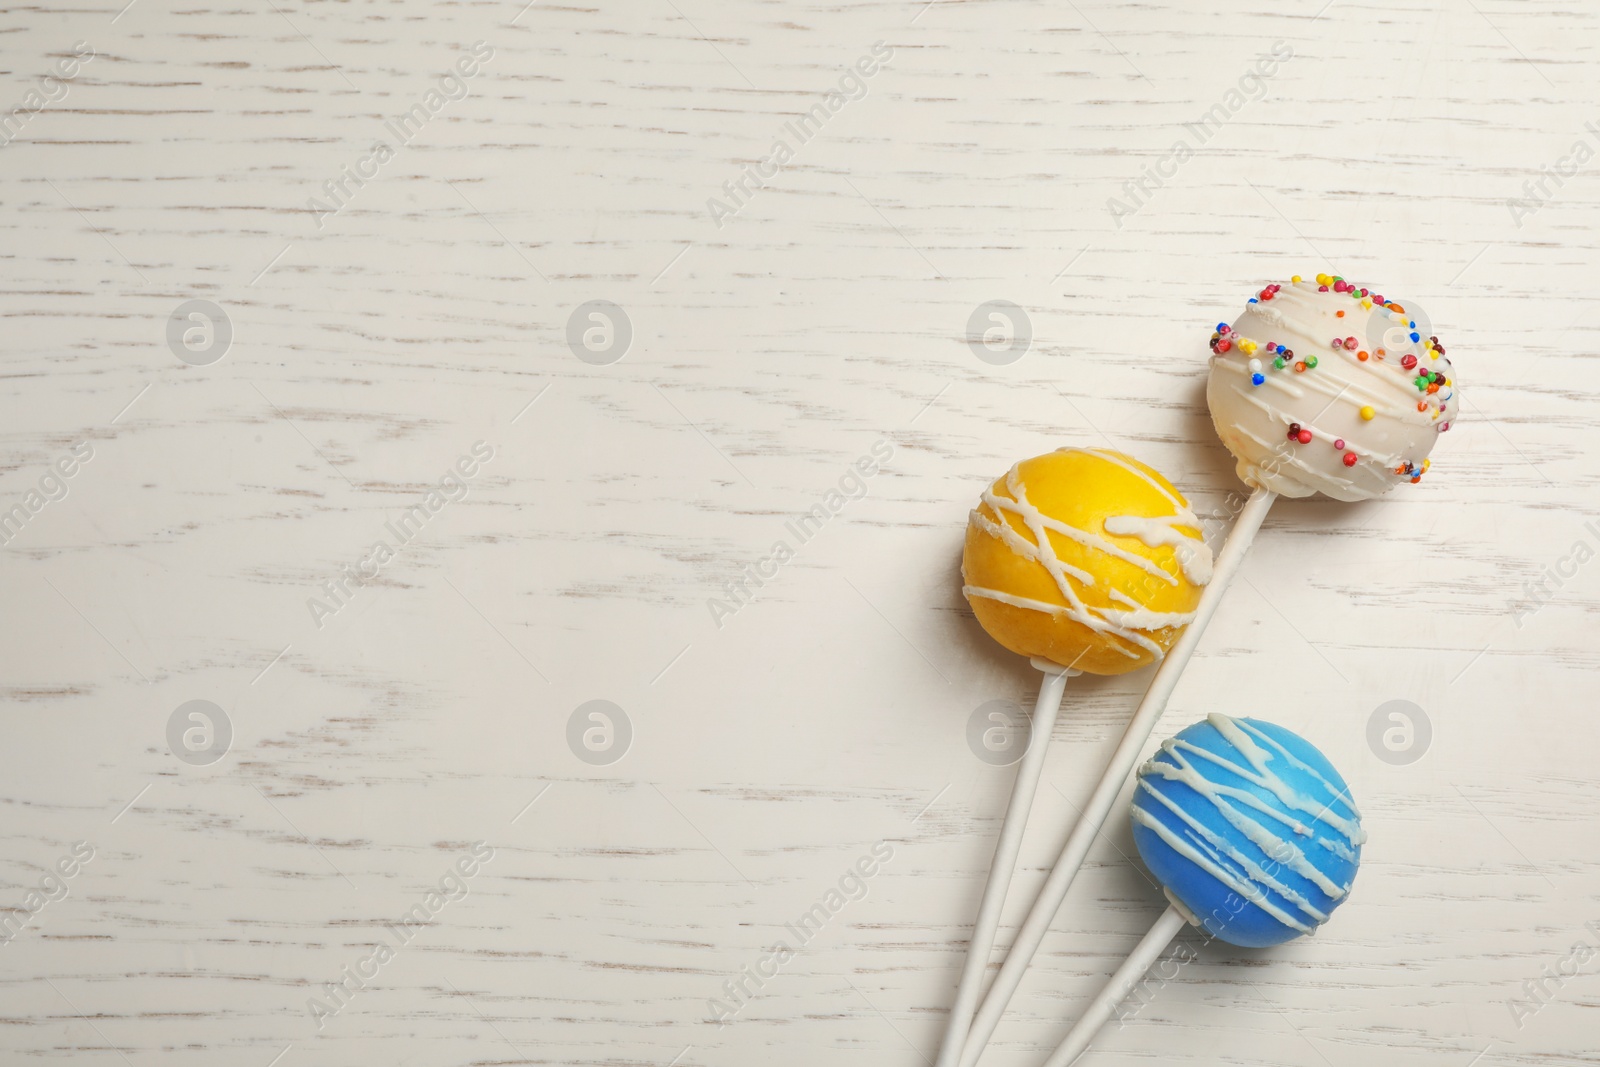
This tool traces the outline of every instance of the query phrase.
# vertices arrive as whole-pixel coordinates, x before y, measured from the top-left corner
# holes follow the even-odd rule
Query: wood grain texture
[[[1463,376],[1468,408],[1425,481],[1367,505],[1288,501],[1276,508],[1157,731],[1163,737],[1208,711],[1266,715],[1309,736],[1350,778],[1373,835],[1353,900],[1318,937],[1259,953],[1209,945],[1133,1019],[1103,1034],[1085,1064],[1543,1064],[1593,1062],[1600,1003],[1586,976],[1550,981],[1520,1020],[1507,1003],[1600,933],[1600,795],[1591,748],[1598,568],[1560,562],[1600,548],[1595,285],[1596,162],[1526,193],[1599,125],[1600,15],[1584,5],[1478,0],[1205,5],[1014,2],[380,2],[112,3],[3,9],[3,114],[30,112],[0,153],[1,512],[22,502],[83,441],[93,454],[3,548],[5,741],[0,746],[0,908],[17,908],[79,841],[95,854],[0,952],[0,1059],[167,1065],[918,1064],[933,1056],[1011,778],[967,750],[967,717],[988,699],[1031,700],[1032,671],[987,641],[958,595],[957,546],[975,493],[1014,460],[1066,444],[1111,444],[1155,464],[1209,513],[1239,488],[1203,405],[1206,330],[1266,281],[1328,268],[1425,307]],[[1114,818],[984,1062],[1036,1064],[1163,906]],[[1006,944],[1148,676],[1073,682],[1000,939]],[[717,621],[707,606],[882,438],[894,456],[738,613]],[[318,620],[306,605],[482,441],[494,455],[344,607]],[[707,207],[881,40],[893,56],[721,226]],[[494,855],[321,1027],[306,1003],[364,958],[478,840]],[[880,841],[893,856],[719,1028],[708,1008]],[[336,213],[311,205],[481,40],[494,54]],[[1107,208],[1142,176],[1279,41],[1293,55],[1126,218]],[[1027,310],[1034,342],[1011,366],[979,362],[964,340],[973,308],[1003,298]],[[1425,709],[1434,739],[1420,762],[1392,767],[1368,749],[1367,718],[1395,698]],[[234,340],[219,362],[189,366],[167,346],[168,316],[196,298],[224,308]],[[219,762],[192,767],[168,748],[168,719],[195,698],[224,708],[234,738]],[[634,337],[620,362],[593,366],[567,347],[568,318],[596,298],[624,308]],[[613,700],[632,722],[631,750],[610,766],[581,762],[566,740],[574,708]],[[95,56],[35,114],[26,95],[81,40]],[[1569,568],[1534,610],[1526,583]]]

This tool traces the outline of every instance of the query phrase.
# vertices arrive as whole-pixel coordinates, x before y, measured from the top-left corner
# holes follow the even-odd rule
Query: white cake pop
[[[1296,276],[1288,286],[1270,285],[1259,291],[1233,326],[1220,322],[1210,342],[1213,353],[1206,395],[1217,433],[1237,460],[1240,480],[1284,496],[1303,497],[1319,492],[1344,502],[1376,498],[1401,481],[1417,482],[1430,465],[1427,457],[1439,433],[1449,430],[1460,406],[1456,375],[1437,338],[1426,335],[1403,305],[1324,273],[1311,282]]]

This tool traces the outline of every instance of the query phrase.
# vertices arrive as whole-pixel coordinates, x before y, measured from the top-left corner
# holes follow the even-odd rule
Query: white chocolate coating
[[[1319,282],[1308,280],[1284,285],[1253,303],[1222,337],[1232,345],[1211,357],[1207,400],[1219,437],[1237,460],[1240,480],[1285,496],[1304,497],[1318,492],[1342,501],[1373,499],[1400,482],[1419,479],[1439,433],[1448,429],[1460,409],[1456,375],[1450,361],[1425,336],[1412,342],[1407,317],[1349,292],[1319,291]],[[1293,352],[1283,369],[1274,368],[1270,342]],[[1431,393],[1414,379],[1429,372],[1444,376]],[[1292,423],[1311,433],[1313,439],[1305,444],[1287,438]],[[1355,338],[1355,347],[1334,346],[1333,339]],[[1315,367],[1296,369],[1309,356],[1316,357]],[[1417,360],[1412,369],[1401,366],[1408,354]],[[1253,384],[1253,372],[1262,375],[1262,384]]]

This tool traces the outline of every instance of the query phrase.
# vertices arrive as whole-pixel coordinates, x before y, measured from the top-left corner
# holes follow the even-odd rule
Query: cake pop
[[[969,517],[962,562],[963,590],[981,626],[1004,647],[1028,657],[1044,674],[1034,713],[1031,740],[1018,771],[959,982],[938,1067],[953,1067],[964,1047],[1003,904],[1067,678],[1078,673],[1122,674],[1161,658],[1190,619],[1212,570],[1211,552],[1201,538],[1199,522],[1177,490],[1157,470],[1111,450],[1067,448],[1020,462],[987,489]]]
[[[1120,674],[1142,667],[1164,654],[1191,616],[1211,572],[1212,556],[1201,537],[1199,521],[1176,490],[1159,472],[1125,455],[1107,450],[1070,448],[1022,461],[983,493],[979,506],[970,513],[962,565],[964,592],[980,624],[991,636],[1013,652],[1096,674]]]
[[[1218,435],[1237,460],[1240,480],[1284,496],[1303,497],[1316,492],[1344,501],[1372,499],[1403,481],[1417,482],[1429,466],[1428,456],[1440,434],[1450,429],[1460,407],[1454,371],[1437,336],[1425,336],[1403,305],[1323,273],[1312,284],[1296,276],[1288,286],[1268,285],[1249,301],[1242,316],[1231,325],[1220,322],[1212,336],[1207,399]]]
[[[1242,947],[1268,947],[1314,932],[1348,896],[1357,871],[1366,835],[1346,783],[1321,752],[1299,735],[1272,723],[1213,714],[1163,743],[1156,755],[1139,768],[1132,808],[1135,846],[1151,872],[1163,886],[1170,905],[1088,1008],[1045,1066],[1066,1067],[1087,1047],[1093,1036],[1184,925],[1201,926],[1209,936]]]
[[[1437,435],[1451,427],[1461,404],[1455,373],[1438,338],[1424,332],[1403,305],[1336,276],[1319,274],[1312,283],[1295,276],[1287,286],[1271,284],[1258,291],[1234,326],[1219,322],[1212,334],[1208,397],[1218,434],[1237,459],[1239,475],[1254,490],[1240,510],[1190,622],[1170,648],[1021,927],[973,1022],[960,1067],[974,1067],[1038,948],[1201,637],[1278,494],[1303,497],[1318,492],[1342,500],[1371,500],[1401,482],[1420,482]]]

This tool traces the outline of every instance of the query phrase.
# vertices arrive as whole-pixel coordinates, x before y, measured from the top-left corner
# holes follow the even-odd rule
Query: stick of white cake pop
[[[1302,737],[1272,723],[1213,714],[1170,739],[1140,768],[1132,806],[1135,845],[1152,873],[1162,882],[1169,905],[1046,1062],[1045,1067],[1067,1067],[1088,1047],[1097,1032],[1186,924],[1202,927],[1207,935],[1235,945],[1266,948],[1314,932],[1349,895],[1366,835],[1346,783],[1322,753]]]
[[[974,1067],[1063,901],[1096,836],[1100,833],[1118,794],[1135,765],[1193,651],[1247,553],[1277,494],[1257,487],[1246,502],[1216,560],[1211,579],[1204,589],[1193,617],[1161,663],[1145,696],[1130,720],[1111,761],[1078,819],[973,1021],[959,1067]]]
[[[979,999],[981,982],[991,954],[1009,884],[1013,876],[1031,806],[1034,799],[1067,679],[1081,673],[1035,657],[1031,663],[1043,673],[1035,707],[1027,748],[1021,760],[985,886],[949,1020],[938,1067],[955,1067],[966,1038]]]

